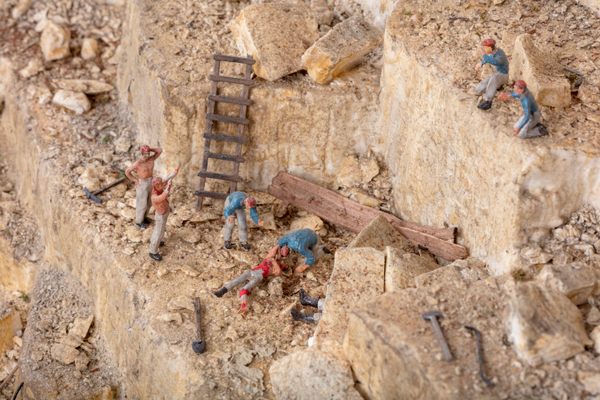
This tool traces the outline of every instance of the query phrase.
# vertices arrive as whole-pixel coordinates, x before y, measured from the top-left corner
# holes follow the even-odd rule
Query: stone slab
[[[395,248],[389,246],[385,248],[386,259],[385,276],[385,292],[394,292],[411,287],[416,287],[415,278],[422,274],[430,272],[439,267],[432,256],[407,253]]]
[[[581,262],[577,262],[566,265],[555,265],[551,264],[545,265],[540,273],[536,278],[544,286],[558,291],[562,293],[566,296],[576,305],[584,304],[593,293],[597,284],[594,267]]]
[[[370,247],[382,251],[388,246],[407,251],[414,249],[411,243],[382,216],[378,216],[370,223],[352,240],[348,246],[350,248]]]

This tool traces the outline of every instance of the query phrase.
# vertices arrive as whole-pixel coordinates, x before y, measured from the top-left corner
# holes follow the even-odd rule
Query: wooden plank
[[[212,101],[227,103],[241,105],[250,105],[252,104],[252,100],[239,97],[230,96],[214,95],[210,95],[209,94],[208,99]]]
[[[193,193],[195,194],[194,195],[203,197],[207,197],[219,199],[226,199],[227,195],[228,194],[214,192],[206,191],[197,191]]]
[[[208,120],[228,123],[232,123],[236,124],[247,125],[249,124],[249,120],[247,118],[243,118],[225,115],[215,114],[206,114],[206,117]]]
[[[198,172],[198,176],[206,178],[221,180],[229,181],[238,182],[242,180],[242,178],[238,176],[232,175],[223,174],[219,173],[203,171]]]
[[[210,133],[206,132],[205,134],[204,132],[204,138],[214,140],[221,141],[234,142],[241,143],[245,143],[249,140],[248,139],[247,137],[242,137],[231,135],[219,133]]]
[[[467,249],[463,246],[453,243],[455,230],[453,229],[425,227],[415,223],[403,221],[392,215],[379,210],[364,206],[337,193],[284,172],[280,172],[273,180],[269,188],[269,193],[293,205],[304,209],[315,214],[328,221],[354,232],[358,232],[379,215],[383,215],[389,221],[414,244],[420,245],[428,249],[434,254],[449,260],[464,258],[468,255]]]
[[[215,153],[209,152],[208,157],[227,161],[231,161],[239,163],[244,162],[244,157],[242,156],[227,154]]]
[[[255,60],[253,58],[249,57],[242,57],[225,55],[219,54],[215,54],[213,57],[214,60],[221,61],[240,63],[251,65],[255,64]]]
[[[245,79],[225,76],[217,75],[210,75],[208,79],[214,82],[224,82],[243,85],[250,86],[254,86],[255,82],[253,80],[249,79]]]

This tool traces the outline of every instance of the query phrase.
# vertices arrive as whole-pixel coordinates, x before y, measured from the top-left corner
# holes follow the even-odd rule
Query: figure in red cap
[[[506,93],[502,93],[498,96],[499,100],[504,101],[509,100],[511,96],[519,100],[523,110],[523,114],[522,116],[513,127],[514,135],[523,139],[532,138],[548,135],[547,129],[541,122],[541,113],[533,95],[531,93],[527,88],[526,82],[522,80],[517,80],[514,85],[514,90],[510,95]]]
[[[497,71],[479,83],[475,89],[476,95],[483,95],[483,100],[478,104],[478,108],[482,110],[489,110],[492,105],[492,101],[498,89],[503,85],[508,83],[509,63],[507,58],[503,50],[496,47],[496,43],[494,39],[488,38],[481,42],[483,56],[481,62],[476,65],[477,72],[484,64],[492,64]]]
[[[240,246],[245,250],[250,251],[251,247],[248,243],[248,236],[245,209],[248,208],[251,218],[255,224],[262,225],[262,220],[260,220],[256,207],[256,200],[242,192],[237,191],[228,195],[225,201],[224,210],[225,223],[224,238],[224,247],[231,250],[232,246],[231,239],[236,215],[238,222],[238,234],[240,242]]]
[[[163,243],[167,219],[170,212],[169,197],[172,187],[172,181],[179,172],[179,167],[177,167],[174,172],[164,179],[158,177],[152,178],[152,194],[151,198],[152,204],[155,210],[155,226],[150,241],[150,247],[149,256],[156,261],[162,260],[162,256],[160,255],[158,250],[160,245]]]
[[[147,145],[140,146],[141,157],[135,163],[126,169],[125,173],[128,178],[136,184],[136,212],[135,223],[139,228],[144,229],[148,226],[146,216],[147,212],[150,207],[150,200],[152,185],[154,162],[162,152],[161,148],[152,148]]]

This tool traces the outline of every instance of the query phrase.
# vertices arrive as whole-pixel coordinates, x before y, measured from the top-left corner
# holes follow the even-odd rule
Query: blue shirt
[[[514,92],[511,93],[511,96],[515,98],[520,100],[524,115],[521,120],[517,127],[520,129],[528,122],[533,114],[539,110],[538,106],[533,96],[527,88],[522,94],[518,94]]]
[[[293,250],[302,255],[305,259],[306,265],[310,266],[314,265],[315,261],[316,261],[313,253],[311,249],[318,243],[318,235],[312,230],[307,228],[290,232],[279,239],[278,244],[279,247],[287,246],[291,250]]]
[[[236,210],[245,210],[245,206],[244,202],[247,197],[246,193],[240,192],[233,192],[227,196],[226,201],[226,205],[224,209],[224,215],[226,218],[230,216],[235,214]],[[259,218],[258,213],[255,207],[250,209],[250,216],[252,220],[255,224],[258,224]]]
[[[509,63],[507,57],[502,49],[497,48],[492,54],[484,54],[480,65],[489,64],[494,65],[498,73],[508,74],[509,70]]]

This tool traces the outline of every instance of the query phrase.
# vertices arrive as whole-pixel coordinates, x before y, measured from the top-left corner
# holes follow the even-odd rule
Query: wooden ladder
[[[202,208],[203,200],[207,197],[221,199],[225,199],[229,193],[233,192],[237,189],[237,182],[241,181],[239,174],[239,166],[244,160],[242,153],[242,145],[248,141],[246,133],[249,122],[247,118],[247,108],[253,102],[249,99],[250,89],[255,84],[252,80],[252,66],[255,62],[250,56],[244,57],[238,57],[219,54],[213,56],[214,62],[213,73],[209,77],[211,87],[207,105],[206,120],[206,130],[204,134],[205,141],[203,159],[199,174],[200,180],[196,193],[198,211]],[[239,63],[245,65],[244,79],[220,75],[221,62]],[[233,171],[229,174],[208,171],[208,164],[210,158],[233,162]],[[229,189],[228,193],[213,192],[205,190],[206,179],[229,181]],[[211,152],[211,141],[217,141],[235,143],[235,154],[224,154],[216,152]],[[219,82],[241,85],[241,92],[239,97],[219,95]],[[218,102],[239,105],[239,112],[238,116],[221,115],[216,113]],[[216,122],[236,124],[236,134],[231,134],[215,132],[214,126]]]

